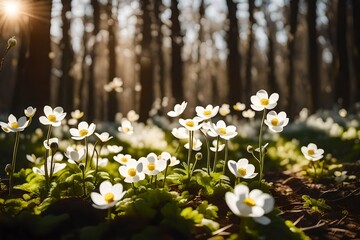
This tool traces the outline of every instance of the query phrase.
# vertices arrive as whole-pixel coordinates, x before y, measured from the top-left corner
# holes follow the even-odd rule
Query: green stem
[[[14,147],[13,151],[13,155],[11,167],[9,175],[9,196],[13,195],[12,194],[13,186],[13,175],[15,171],[16,161],[18,148],[19,144],[19,140],[20,132],[16,132],[15,139]]]
[[[314,178],[316,179],[317,178],[316,167],[314,162],[312,160],[312,163],[314,171]]]
[[[112,207],[110,207],[109,209],[108,207],[107,220],[107,221],[111,221],[111,213]]]
[[[262,146],[263,129],[264,121],[266,114],[266,109],[264,109],[262,118],[260,127],[259,136],[259,152],[260,168],[259,179],[259,183],[260,185],[263,177],[263,176],[264,158]]]
[[[86,191],[85,176],[85,170],[86,169],[82,170],[82,176],[83,180],[82,178],[83,182],[83,194],[84,198],[86,195]]]
[[[210,150],[209,141],[205,133],[201,131],[199,132],[203,133],[205,139],[207,150],[207,170],[209,176],[210,174]]]
[[[167,172],[169,164],[165,163],[167,164],[165,170],[164,174],[163,187],[164,189],[165,186],[167,174]]]
[[[216,149],[214,159],[213,167],[213,171],[214,173],[216,169],[216,165],[218,154],[218,150],[219,146],[220,136],[217,136]]]
[[[226,168],[228,157],[228,140],[225,140],[225,153],[224,162],[222,174],[225,175]]]
[[[240,223],[240,227],[239,238],[237,239],[244,240],[248,239],[246,237],[247,233],[246,233],[248,222],[248,218],[246,217],[242,217]]]
[[[190,179],[190,161],[192,152],[193,142],[193,131],[189,131],[189,142],[188,157],[187,163],[188,167],[188,171],[189,181]]]
[[[51,156],[50,167],[49,180],[51,181],[53,175],[54,167],[54,154],[56,153],[51,152]]]
[[[46,183],[47,190],[49,190],[49,186],[50,182],[48,168],[48,161],[47,163],[48,151],[50,150],[46,149],[45,150],[45,158],[44,167]],[[49,125],[46,141],[46,142],[50,148],[49,140],[51,135],[52,129],[52,125]]]
[[[85,139],[85,147],[86,151],[85,155],[86,153],[85,157],[86,155],[85,160],[85,170],[87,170],[88,166],[88,140],[86,136]]]

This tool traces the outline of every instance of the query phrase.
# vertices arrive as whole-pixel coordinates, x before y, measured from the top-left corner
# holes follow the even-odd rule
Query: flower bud
[[[201,152],[197,152],[199,153],[196,153],[195,157],[197,161],[202,159],[203,157],[202,153]]]
[[[84,171],[85,169],[85,165],[82,163],[81,163],[78,165],[81,171]]]
[[[50,148],[53,154],[54,153],[58,150],[58,143],[57,142],[53,142],[50,144]]]
[[[15,36],[14,36],[9,39],[8,40],[8,48],[9,48],[13,47],[17,45],[17,39],[16,41]]]
[[[11,164],[7,164],[5,167],[5,171],[7,174],[11,172],[12,168]]]
[[[250,145],[248,145],[247,148],[247,152],[249,153],[253,153],[254,150],[252,146]]]

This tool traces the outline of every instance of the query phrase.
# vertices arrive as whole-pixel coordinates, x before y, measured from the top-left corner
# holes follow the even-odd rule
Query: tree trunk
[[[308,85],[310,88],[310,103],[309,112],[314,113],[319,107],[318,97],[320,94],[319,62],[318,55],[317,31],[316,28],[316,16],[317,0],[307,0],[307,5],[308,9],[307,16],[308,40]]]
[[[337,31],[337,47],[338,57],[337,72],[335,82],[335,89],[336,99],[341,107],[348,108],[350,105],[350,76],[348,66],[349,62],[348,55],[347,50],[348,52],[347,45],[347,0],[339,0],[338,2]]]
[[[360,26],[360,1],[358,0],[352,0],[352,7],[353,13],[352,11],[353,19],[353,24],[354,40],[354,44],[355,48],[353,52],[354,58],[354,68],[356,80],[356,89],[360,89],[360,38],[360,30],[359,32]],[[360,101],[360,90],[356,91],[355,101],[358,102]]]
[[[253,58],[254,40],[253,26],[255,23],[254,13],[255,5],[255,1],[251,0],[249,0],[248,3],[249,8],[248,9],[249,16],[248,25],[249,23],[248,30],[248,46],[247,53],[246,70],[245,77],[246,75],[245,88],[245,92],[248,94],[252,92],[252,60]],[[247,96],[246,101],[247,106],[250,106],[250,98],[248,97]]]
[[[116,42],[114,30],[114,21],[115,21],[112,15],[112,0],[109,0],[107,5],[108,27],[109,38],[108,41],[108,48],[109,56],[108,54],[109,61],[108,78],[108,82],[111,82],[116,76],[116,49],[115,51]],[[115,116],[118,111],[118,104],[117,95],[116,97],[117,92],[116,91],[112,91],[108,93],[108,100],[107,104],[108,108],[108,115],[107,120],[109,121],[113,121],[115,120]]]
[[[22,45],[28,41],[28,48],[20,51],[17,76],[17,81],[15,87],[15,92],[13,101],[12,112],[15,114],[20,112],[23,113],[23,109],[28,106],[32,106],[38,108],[40,111],[46,105],[50,105],[50,80],[51,62],[49,56],[50,50],[50,27],[51,15],[52,1],[43,0],[33,1],[28,7],[32,6],[35,8],[28,11],[37,12],[36,6],[41,5],[41,15],[36,17],[29,17],[27,28],[29,35],[23,34]],[[25,39],[27,35],[29,39]]]
[[[150,2],[149,0],[141,0],[142,18],[142,30],[143,28],[142,34],[143,34],[141,42],[140,70],[140,81],[141,87],[140,106],[139,121],[144,122],[148,119],[150,110],[151,110],[154,99],[153,78],[153,66],[151,56],[151,35]]]
[[[172,94],[175,99],[175,102],[178,103],[182,102],[184,100],[183,79],[183,64],[181,55],[183,43],[180,26],[179,17],[178,0],[171,0],[171,23],[172,21],[171,30],[171,45],[172,51],[171,58],[172,66],[171,64],[172,87]]]
[[[240,70],[240,56],[238,48],[239,40],[239,29],[238,22],[236,14],[237,10],[237,4],[232,0],[226,0],[227,5],[228,9],[228,16],[229,24],[227,34],[227,40],[226,38],[229,54],[227,60],[227,65],[229,88],[229,104],[233,105],[240,100],[244,100],[241,83]],[[250,95],[252,93],[246,93],[246,95]]]
[[[287,46],[288,48],[288,65],[289,63],[288,70],[287,83],[288,87],[287,106],[287,112],[291,118],[295,115],[294,93],[295,75],[295,43],[297,28],[297,21],[299,4],[299,0],[290,0],[290,12],[289,16],[290,24],[290,31],[289,33]]]
[[[71,1],[61,0],[63,6],[61,14],[62,24],[62,34],[63,36],[60,43],[61,53],[62,54],[61,61],[62,74],[60,79],[58,95],[58,104],[68,110],[68,111],[73,110],[74,104],[74,80],[70,73],[71,68],[73,64],[74,53],[72,48],[71,41],[69,33],[70,29],[70,22],[66,15],[67,12],[71,12]]]

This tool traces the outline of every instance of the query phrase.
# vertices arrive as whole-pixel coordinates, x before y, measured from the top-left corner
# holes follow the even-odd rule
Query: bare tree
[[[255,1],[251,0],[249,0],[248,3],[248,11],[249,15],[248,24],[248,42],[247,57],[246,61],[245,82],[245,93],[249,95],[252,91],[252,64],[253,58],[254,52],[253,54],[254,46],[254,34],[253,29],[255,22],[254,14],[255,6]],[[249,107],[250,102],[250,98],[246,96],[246,103]]]

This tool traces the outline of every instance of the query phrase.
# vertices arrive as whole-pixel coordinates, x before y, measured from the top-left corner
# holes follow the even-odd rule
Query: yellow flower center
[[[244,199],[243,202],[245,204],[251,207],[255,206],[256,204],[254,200],[255,199],[253,199],[249,197],[248,197]]]
[[[155,170],[155,164],[153,163],[149,163],[147,166],[149,171],[151,171]]]
[[[86,129],[82,129],[79,131],[79,135],[82,136],[86,136],[88,134],[88,130]]]
[[[190,120],[186,121],[186,126],[190,127],[194,127],[195,125],[194,121]]]
[[[131,167],[128,171],[129,176],[133,177],[136,176],[136,172],[137,174],[136,169],[132,168]]]
[[[122,157],[121,160],[121,162],[125,163],[129,160],[125,157]]]
[[[239,168],[237,171],[240,175],[245,176],[247,172],[246,169],[243,168]]]
[[[263,99],[260,99],[260,104],[264,106],[267,106],[269,104],[269,100],[265,98],[261,98]]]
[[[57,119],[55,115],[51,114],[49,115],[48,116],[48,120],[51,122],[56,122]]]
[[[315,153],[313,149],[309,149],[308,152],[309,155],[313,155]]]
[[[13,122],[10,124],[11,128],[15,129],[19,127],[17,126],[19,126],[17,122]]]
[[[338,177],[339,177],[343,174],[340,172],[335,172],[335,176]]]
[[[276,118],[274,118],[271,120],[271,124],[274,126],[277,126],[279,122],[280,121]]]
[[[226,128],[219,128],[219,133],[223,135],[225,135],[227,132]]]
[[[109,193],[111,192],[107,193],[104,195],[105,202],[106,201],[108,203],[113,202],[114,201],[114,197],[113,193]]]
[[[208,116],[211,115],[212,111],[207,109],[208,110],[204,110],[203,113],[204,116]]]
[[[128,133],[129,132],[129,128],[125,127],[122,128],[122,129],[124,133]]]

